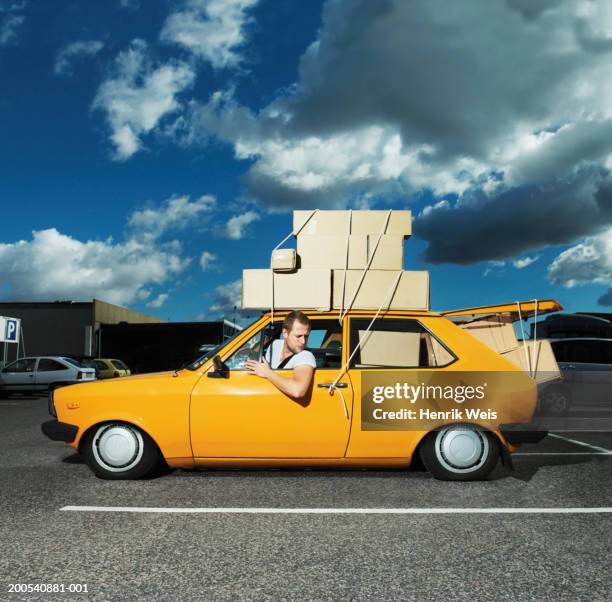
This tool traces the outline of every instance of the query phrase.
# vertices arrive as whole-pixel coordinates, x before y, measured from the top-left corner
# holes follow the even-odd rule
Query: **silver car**
[[[550,415],[567,415],[568,411],[598,411],[597,415],[602,416],[601,411],[612,418],[612,339],[577,337],[575,338],[549,339],[556,358],[563,375],[563,381],[552,385],[544,391],[540,403],[544,413]]]
[[[19,359],[7,365],[0,370],[0,392],[8,393],[13,392],[24,392],[45,391],[69,384],[74,384],[96,380],[95,369],[83,367],[78,361],[71,358],[59,356],[45,356],[43,357],[28,357]]]

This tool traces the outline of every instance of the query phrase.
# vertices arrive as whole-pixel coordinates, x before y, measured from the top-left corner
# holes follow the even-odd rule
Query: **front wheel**
[[[436,479],[462,481],[483,479],[496,467],[499,457],[499,446],[494,436],[489,432],[472,425],[457,424],[442,428],[429,434],[420,446],[420,456],[424,465]]]
[[[159,466],[163,459],[157,446],[148,435],[132,425],[121,423],[107,423],[93,428],[86,436],[81,446],[81,451],[87,464],[96,475],[101,478],[117,480],[122,479],[136,479],[144,477],[150,474]]]

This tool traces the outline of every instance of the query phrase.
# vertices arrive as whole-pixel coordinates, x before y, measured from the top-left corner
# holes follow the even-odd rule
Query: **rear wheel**
[[[160,451],[154,441],[145,433],[139,429],[129,424],[116,422],[103,424],[93,428],[86,436],[81,446],[81,451],[87,464],[98,477],[106,479],[136,479],[144,477],[154,472],[159,467],[163,460]]]
[[[497,441],[491,433],[472,425],[457,424],[444,427],[427,435],[420,447],[420,456],[426,468],[438,479],[459,481],[478,480],[484,479],[496,466],[499,458],[499,446]]]

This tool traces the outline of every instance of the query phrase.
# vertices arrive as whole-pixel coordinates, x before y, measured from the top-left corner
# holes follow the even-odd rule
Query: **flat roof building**
[[[137,312],[96,299],[89,302],[58,301],[54,302],[0,302],[0,315],[21,319],[21,331],[20,356],[27,355],[33,356],[46,355],[96,356],[101,324],[116,324],[121,322],[134,323],[160,323],[165,321],[158,318]],[[16,357],[17,345],[12,345],[9,354],[9,359]]]

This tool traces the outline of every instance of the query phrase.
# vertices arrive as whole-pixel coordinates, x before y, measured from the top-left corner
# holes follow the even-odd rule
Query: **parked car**
[[[127,365],[122,361],[118,359],[97,358],[92,360],[98,372],[98,379],[104,379],[129,376],[131,372]]]
[[[83,366],[73,358],[61,356],[45,356],[43,357],[27,357],[19,359],[5,366],[0,372],[0,391],[6,393],[43,391],[52,390],[61,386],[95,380],[95,370]]]
[[[338,311],[308,311],[312,326],[307,343],[317,362],[314,379],[307,401],[295,401],[279,391],[266,379],[255,377],[244,368],[246,360],[261,357],[279,336],[284,312],[276,312],[274,325],[269,312],[221,346],[211,358],[206,354],[182,370],[107,380],[55,391],[49,407],[53,418],[41,426],[50,439],[63,441],[79,451],[97,477],[112,479],[138,478],[151,473],[161,465],[179,468],[232,466],[255,467],[283,466],[406,467],[418,456],[436,478],[455,480],[483,479],[522,442],[539,440],[547,433],[528,431],[537,403],[537,384],[527,373],[451,321],[458,312],[394,311],[377,316],[373,310],[352,310],[340,321]],[[398,426],[396,413],[388,412],[379,424],[376,412],[383,407],[374,396],[380,387],[372,385],[394,379],[404,382],[453,383],[463,390],[487,375],[512,377],[515,386],[501,389],[491,380],[486,396],[487,412],[461,416],[470,403],[465,398],[433,399],[421,397],[412,407],[434,413],[445,405],[452,408],[452,414],[431,426]],[[539,302],[538,315],[561,308],[555,301]],[[534,303],[521,303],[522,316],[533,315]],[[516,313],[516,303],[490,310]]]
[[[571,411],[608,409],[612,414],[612,339],[590,338],[563,338],[561,339],[549,339],[556,358],[563,375],[563,381],[552,385],[543,391],[541,402],[541,412],[546,415],[566,415]]]

